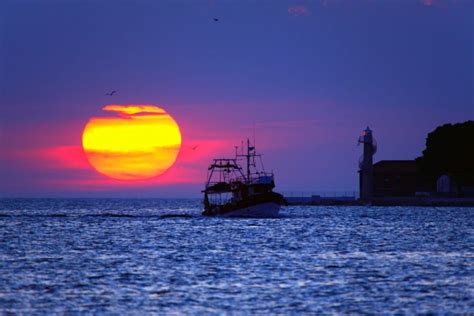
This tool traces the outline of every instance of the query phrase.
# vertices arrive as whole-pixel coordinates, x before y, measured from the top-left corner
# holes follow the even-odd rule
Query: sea
[[[474,314],[474,209],[449,207],[297,206],[283,207],[279,219],[235,219],[202,217],[200,199],[1,199],[0,204],[0,314],[16,313],[25,314],[321,314]]]

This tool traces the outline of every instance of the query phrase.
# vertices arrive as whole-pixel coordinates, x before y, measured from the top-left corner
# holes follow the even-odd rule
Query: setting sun
[[[116,116],[98,117],[92,117],[85,126],[82,137],[82,144],[88,160],[93,167],[100,173],[112,178],[122,180],[141,180],[155,177],[163,173],[174,164],[181,146],[181,135],[179,127],[175,120],[162,108],[150,105],[108,105],[103,108],[104,111],[113,112]]]

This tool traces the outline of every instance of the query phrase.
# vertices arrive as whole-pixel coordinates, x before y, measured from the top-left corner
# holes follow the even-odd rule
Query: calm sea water
[[[199,200],[36,199],[32,200],[0,200],[0,312],[49,313],[81,312],[100,313],[160,312],[165,313],[219,313],[233,311],[240,313],[415,313],[474,313],[474,208],[343,207],[286,207],[279,219],[230,219],[201,217]],[[185,215],[185,217],[171,217],[167,215]]]

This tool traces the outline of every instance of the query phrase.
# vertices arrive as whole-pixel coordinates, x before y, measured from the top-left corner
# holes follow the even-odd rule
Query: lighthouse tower
[[[359,144],[363,144],[363,154],[359,162],[359,178],[360,198],[363,200],[371,200],[373,195],[373,155],[377,152],[377,147],[376,142],[369,127],[367,127],[363,132],[362,136],[360,136],[358,140]]]

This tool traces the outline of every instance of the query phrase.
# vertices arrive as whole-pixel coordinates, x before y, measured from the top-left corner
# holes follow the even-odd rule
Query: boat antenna
[[[255,128],[256,124],[255,123],[255,119],[253,122],[253,145],[254,149],[256,146],[255,137],[256,139],[255,134]]]

